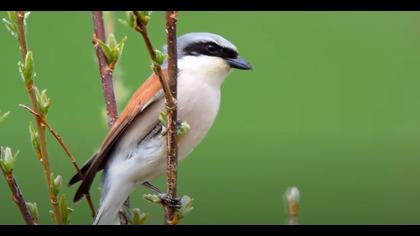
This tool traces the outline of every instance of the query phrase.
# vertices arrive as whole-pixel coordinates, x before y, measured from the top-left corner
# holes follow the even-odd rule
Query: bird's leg
[[[169,199],[169,198],[166,193],[163,193],[160,189],[149,182],[145,181],[142,185],[146,187],[153,192],[159,197],[162,202],[162,204],[169,206],[176,209],[180,209],[182,206],[180,199],[177,198],[173,199]]]
[[[163,193],[162,192],[160,189],[149,182],[148,183],[147,181],[142,184],[142,185],[146,187],[153,192],[158,195]]]

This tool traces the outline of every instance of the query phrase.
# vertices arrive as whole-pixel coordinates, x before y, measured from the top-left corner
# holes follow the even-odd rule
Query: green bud
[[[37,205],[37,203],[35,202],[31,203],[33,202],[26,202],[26,205],[30,212],[33,220],[34,220],[34,222],[38,223],[39,221],[39,211]]]
[[[189,128],[190,130],[190,125],[185,121],[183,121],[177,128],[177,135],[179,135],[179,136],[183,135],[188,132]]]
[[[116,43],[116,39],[114,35],[115,34],[110,33],[109,35],[108,33],[108,44],[109,48],[113,49],[114,48],[116,47],[117,41]]]
[[[119,22],[131,28],[134,28],[136,24],[136,21],[135,16],[132,11],[126,11],[126,18],[125,20],[121,19],[118,19]]]
[[[2,114],[1,113],[1,109],[0,112],[0,123],[6,119],[10,114],[10,111],[6,112]]]
[[[194,199],[188,196],[189,195],[185,195],[181,198],[180,202],[181,204],[181,208],[177,210],[180,214],[181,218],[182,218],[192,210],[193,210],[193,208],[192,203]]]
[[[73,209],[69,208],[67,202],[66,198],[64,194],[62,194],[59,201],[59,206],[62,219],[62,222],[67,225],[70,224],[69,215],[70,213],[74,211]]]
[[[2,20],[6,28],[11,34],[13,37],[17,38],[17,19],[16,12],[14,11],[8,11],[8,19],[3,18]]]
[[[17,16],[16,11],[7,11],[9,21],[12,22],[17,22]]]
[[[31,122],[29,122],[29,130],[31,141],[33,147],[35,152],[36,152],[37,156],[41,156],[41,151],[40,144],[39,140],[38,133],[33,126]]]
[[[107,60],[107,63],[110,64],[111,64],[111,51],[112,51],[110,47],[102,41],[99,39],[97,39],[98,44],[101,48],[104,53]]]
[[[139,11],[138,14],[140,17],[141,22],[145,25],[147,26],[148,22],[149,22],[151,17],[152,11]]]
[[[135,208],[131,210],[132,214],[132,216],[129,222],[132,225],[143,225],[145,221],[149,215],[148,213],[142,213],[139,208]]]
[[[156,63],[160,65],[162,65],[167,58],[168,55],[165,53],[164,53],[157,49],[155,49]]]
[[[14,155],[10,147],[3,148],[5,147],[0,147],[0,165],[3,170],[7,173],[11,173],[13,171],[16,158],[19,153],[19,151],[17,151]]]
[[[119,58],[121,54],[124,47],[124,43],[127,38],[126,36],[117,44],[115,37],[113,34],[109,34],[108,37],[108,44],[106,44],[100,40],[99,39],[97,40],[99,45],[103,51],[107,60],[108,65],[115,65]]]
[[[24,63],[20,62],[18,62],[19,71],[23,80],[26,82],[28,82],[32,81],[34,77],[33,70],[33,59],[32,52],[30,51],[26,54],[25,58],[25,62]]]
[[[34,86],[35,91],[36,95],[36,99],[41,113],[43,115],[47,115],[49,109],[51,105],[51,100],[47,95],[47,90],[45,89],[40,92],[39,92],[38,88]]]
[[[33,78],[33,59],[32,52],[30,51],[28,51],[25,58],[25,75],[27,79],[25,80],[32,80]]]
[[[143,198],[146,200],[151,202],[152,203],[156,203],[154,204],[161,203],[161,199],[159,198],[160,197],[154,194],[143,194]]]
[[[129,26],[133,28],[135,27],[135,23],[136,21],[135,17],[132,11],[127,11],[126,14],[127,18],[127,22]]]
[[[159,119],[163,126],[166,126],[167,124],[167,113],[165,111],[161,111],[159,115]]]
[[[52,189],[51,187],[52,194],[55,194],[53,195],[58,196],[58,194],[60,191],[62,181],[62,177],[59,175],[54,178],[54,176],[52,172],[50,177],[51,179]]]

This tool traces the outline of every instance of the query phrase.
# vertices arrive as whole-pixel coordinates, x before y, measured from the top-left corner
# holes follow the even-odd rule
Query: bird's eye
[[[211,44],[209,44],[208,43],[207,48],[208,51],[213,53],[217,51],[218,49],[215,45]]]

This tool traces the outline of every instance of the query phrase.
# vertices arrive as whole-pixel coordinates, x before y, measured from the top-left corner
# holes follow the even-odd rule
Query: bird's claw
[[[162,194],[158,194],[158,196],[163,204],[175,209],[180,209],[182,206],[181,200],[178,198],[172,198],[174,199],[169,198],[167,194],[165,193],[160,193]]]

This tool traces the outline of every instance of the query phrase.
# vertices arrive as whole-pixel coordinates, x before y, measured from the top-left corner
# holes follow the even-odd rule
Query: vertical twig
[[[48,152],[46,144],[45,129],[41,121],[38,117],[34,116],[39,139],[41,154],[39,158],[41,162],[43,167],[44,173],[48,187],[50,200],[57,224],[62,224],[62,220],[57,200],[57,197],[53,193],[52,189],[51,174],[51,169],[50,169]],[[16,11],[17,19],[17,31],[19,46],[21,57],[21,61],[24,63],[27,52],[28,52],[25,34],[25,11]],[[37,102],[32,80],[25,82],[25,85],[30,97],[33,109],[36,113],[40,114],[39,107]]]
[[[98,59],[99,65],[99,71],[101,76],[101,80],[103,88],[106,106],[108,121],[108,127],[111,128],[114,124],[118,116],[118,114],[113,85],[112,77],[113,69],[107,62],[105,54],[99,46],[96,39],[106,42],[105,31],[103,16],[102,11],[92,11],[94,31],[93,38],[93,42],[96,49],[96,54]],[[119,211],[120,224],[124,225],[128,225],[128,219],[127,212],[129,212],[130,203],[128,197]]]
[[[13,175],[13,171],[7,172],[0,166],[0,168],[2,172],[6,179],[6,181],[12,193],[12,199],[16,204],[20,211],[23,217],[26,224],[29,225],[36,225],[28,208],[26,204],[26,202],[22,193]]]
[[[176,133],[177,113],[177,106],[175,102],[177,98],[177,60],[176,27],[178,12],[176,11],[166,11],[167,51],[168,49],[168,80],[172,96],[172,102],[166,101],[167,114],[168,120],[167,149],[167,194],[169,199],[175,199],[177,196],[177,176],[178,154],[178,149],[176,141],[177,131]],[[165,205],[165,220],[166,224],[177,224],[179,219],[174,208]]]
[[[135,30],[141,34],[153,63],[153,70],[159,79],[164,92],[167,112],[168,125],[167,142],[167,196],[169,200],[173,200],[176,196],[177,159],[176,128],[176,117],[177,109],[175,97],[176,95],[176,78],[177,74],[176,53],[176,28],[177,12],[175,11],[168,12],[166,16],[167,24],[169,61],[168,62],[168,72],[169,78],[165,79],[163,75],[161,67],[157,61],[156,54],[147,31],[147,27],[141,19],[140,13],[136,11],[132,12],[136,17]],[[165,224],[177,224],[179,217],[175,212],[177,212],[172,207],[164,204],[165,214]]]
[[[113,69],[108,65],[106,57],[104,53],[97,43],[96,38],[106,43],[105,31],[102,11],[92,11],[93,19],[94,32],[93,37],[93,43],[95,47],[98,60],[99,64],[99,70],[101,78],[106,105],[107,114],[108,120],[108,125],[110,129],[116,120],[118,116],[118,114],[113,85],[112,77]]]

